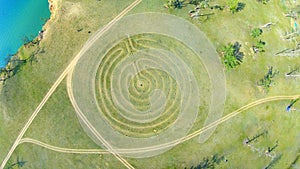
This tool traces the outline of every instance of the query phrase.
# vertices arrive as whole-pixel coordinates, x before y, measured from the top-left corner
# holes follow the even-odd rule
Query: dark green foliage
[[[233,44],[229,43],[227,46],[223,46],[221,50],[222,56],[222,61],[226,68],[227,69],[235,68],[236,67],[242,63],[242,60],[244,55],[240,50],[241,45],[237,42],[236,42]]]
[[[246,4],[241,2],[238,2],[238,5],[236,13],[237,12],[243,10],[245,8]]]
[[[185,0],[168,0],[166,4],[165,3],[165,7],[173,9],[177,9],[176,8],[180,9],[185,6]]]
[[[256,53],[261,52],[265,52],[264,47],[266,44],[264,41],[260,40],[258,41],[257,41],[256,45],[253,46],[253,51]]]
[[[252,48],[254,52],[255,53],[262,52],[266,51],[264,49],[264,47],[266,44],[264,41],[260,40],[258,41],[257,41],[255,45],[252,46]],[[250,32],[251,37],[256,38],[258,37],[263,33],[262,29],[258,28],[254,28],[251,32],[251,34]]]
[[[274,81],[274,77],[280,72],[277,70],[273,70],[273,67],[271,66],[268,71],[266,75],[260,80],[259,80],[257,84],[259,85],[257,86],[261,86],[263,87],[267,90],[268,90],[270,86],[271,86]]]
[[[244,3],[240,2],[237,0],[227,0],[227,6],[228,6],[231,13],[235,13],[242,10],[247,5]]]
[[[210,0],[168,0],[164,6],[167,8],[176,9],[180,9],[184,7],[188,4],[194,5],[196,6],[200,6],[201,8],[205,7],[209,7],[209,4]]]
[[[251,37],[255,38],[260,36],[263,32],[262,29],[258,28],[254,28],[251,32],[250,36],[251,34]]]

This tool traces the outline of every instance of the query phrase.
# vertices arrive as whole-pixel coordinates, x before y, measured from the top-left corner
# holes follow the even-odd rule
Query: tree
[[[265,52],[264,47],[266,44],[264,41],[260,40],[258,41],[257,41],[256,45],[253,46],[253,51],[256,53],[260,52],[264,52],[264,50]]]
[[[265,89],[268,90],[271,85],[273,84],[274,80],[273,80],[276,75],[280,73],[279,72],[278,70],[273,70],[273,67],[271,67],[273,66],[269,67],[267,74],[263,77],[265,78],[260,79],[257,84],[259,85],[257,86],[261,86]]]
[[[262,29],[259,28],[255,28],[251,31],[251,35],[250,33],[251,37],[255,38],[259,37],[262,33],[263,32]]]
[[[176,9],[174,8],[180,9],[184,7],[188,4],[194,5],[198,7],[204,8],[209,7],[209,1],[211,0],[169,0],[163,5],[167,8],[169,8]]]
[[[226,68],[227,69],[235,68],[236,67],[241,64],[243,56],[243,53],[239,51],[241,46],[237,41],[235,44],[232,44],[230,42],[227,46],[223,46],[221,49],[222,57],[222,61]]]
[[[164,6],[167,8],[175,9],[176,8],[180,9],[185,6],[184,2],[186,1],[184,0],[168,0],[166,4]]]
[[[231,13],[233,13],[237,12],[241,10],[245,7],[245,3],[242,3],[237,0],[227,0],[227,6],[228,6]]]
[[[237,12],[238,4],[238,0],[227,0],[227,5],[228,5],[231,12],[233,13]]]

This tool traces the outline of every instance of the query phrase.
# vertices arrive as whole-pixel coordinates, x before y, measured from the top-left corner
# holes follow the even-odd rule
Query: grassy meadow
[[[281,95],[295,95],[300,94],[300,78],[286,78],[284,74],[289,72],[289,67],[300,67],[300,57],[291,57],[275,56],[276,53],[285,49],[295,47],[297,40],[283,40],[280,36],[286,32],[291,30],[290,19],[284,16],[284,7],[281,1],[271,1],[264,5],[254,0],[240,0],[246,4],[243,10],[233,14],[226,8],[222,11],[214,10],[214,14],[206,21],[192,20],[187,13],[195,6],[189,5],[181,9],[164,9],[165,0],[144,0],[128,14],[146,12],[162,12],[176,15],[186,19],[200,28],[208,37],[217,49],[228,43],[238,42],[242,45],[241,50],[245,55],[242,64],[236,68],[226,71],[226,88],[227,98],[223,116],[253,101],[267,97]],[[198,144],[198,136],[183,143],[160,155],[150,158],[134,159],[126,158],[130,164],[137,168],[190,168],[199,164],[206,158],[211,159],[214,154],[223,157],[219,164],[216,164],[215,168],[262,168],[268,166],[275,168],[288,168],[292,165],[300,167],[300,160],[296,161],[300,151],[299,134],[300,122],[300,102],[295,104],[296,110],[288,113],[284,110],[291,100],[266,103],[250,109],[231,119],[219,125],[213,135],[203,144]],[[23,126],[49,89],[68,64],[80,50],[88,38],[96,31],[112,19],[133,1],[103,0],[99,1],[93,0],[61,0],[59,4],[58,17],[49,22],[46,36],[40,45],[46,52],[36,54],[36,60],[23,66],[17,74],[5,82],[0,94],[0,162],[5,156]],[[55,146],[70,148],[101,148],[90,139],[82,128],[69,99],[66,87],[66,79],[58,87],[29,128],[24,137],[36,139]],[[11,158],[9,163],[14,163],[19,156],[27,162],[23,168],[125,168],[113,155],[84,155],[59,153],[34,145],[25,143],[19,145]],[[257,82],[266,74],[270,66],[280,70],[268,92],[257,86]],[[270,29],[264,28],[261,36],[255,39],[250,36],[251,29],[261,26],[269,22],[275,23]],[[251,48],[259,38],[266,42],[265,52],[254,54]],[[196,126],[193,131],[202,127],[206,106],[196,120]],[[248,145],[242,143],[247,138],[252,138],[260,134],[262,135]],[[226,0],[213,0],[210,4],[226,5]],[[264,153],[269,148],[275,147],[270,154],[276,158],[272,159]],[[21,49],[24,55],[28,54],[30,49]]]

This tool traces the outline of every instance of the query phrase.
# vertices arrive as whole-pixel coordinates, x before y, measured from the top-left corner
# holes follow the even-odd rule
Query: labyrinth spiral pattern
[[[147,137],[156,135],[172,126],[179,117],[184,117],[185,113],[194,114],[194,118],[190,119],[191,124],[196,117],[199,105],[199,95],[197,83],[190,68],[181,59],[177,54],[184,49],[190,53],[190,58],[194,54],[186,47],[180,43],[174,43],[175,40],[162,35],[148,34],[144,35],[136,35],[122,40],[107,53],[103,58],[98,69],[97,75],[96,86],[97,99],[101,114],[112,127],[123,134],[133,137]],[[164,45],[171,42],[172,42],[173,48]],[[153,40],[158,38],[160,42]]]
[[[75,104],[101,136],[115,149],[133,150],[167,143],[186,136],[193,126],[201,107],[205,106],[204,101],[209,105],[208,114],[204,125],[208,124],[221,116],[225,99],[225,77],[218,57],[213,47],[202,32],[185,20],[169,15],[157,13],[145,13],[124,17],[100,38],[92,46],[77,63],[72,76],[72,94],[76,100]],[[164,152],[170,148],[171,147],[136,153],[124,154],[122,155],[139,158],[154,156]],[[84,129],[93,140],[99,145],[103,144],[82,121],[82,116],[78,116]],[[200,135],[200,142],[207,140],[214,129]],[[205,93],[209,93],[208,97]]]

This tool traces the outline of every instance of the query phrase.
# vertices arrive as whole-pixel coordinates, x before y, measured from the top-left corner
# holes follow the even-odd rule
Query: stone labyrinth
[[[171,15],[158,13],[145,13],[131,15],[124,17],[115,24],[97,40],[79,60],[71,77],[72,87],[71,91],[76,105],[98,134],[106,140],[116,152],[129,157],[140,158],[154,156],[164,152],[172,147],[159,146],[184,137],[189,133],[201,111],[202,102],[206,102],[208,106],[204,125],[211,123],[222,116],[225,99],[225,78],[222,66],[214,47],[200,30],[192,24],[180,18]],[[83,123],[83,116],[78,116],[83,128],[94,141],[101,146],[104,146],[88,126]],[[199,136],[199,143],[207,140],[214,130],[214,128]]]

